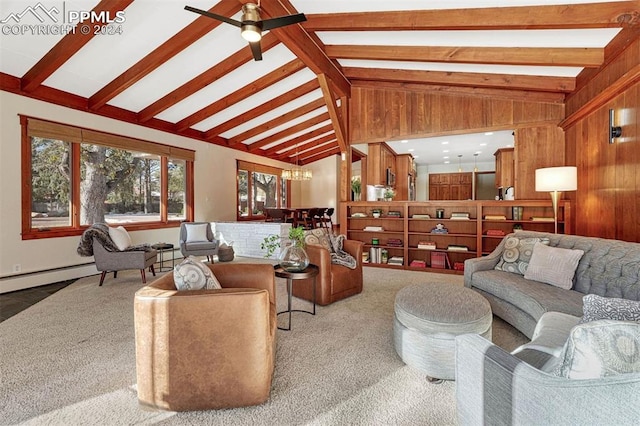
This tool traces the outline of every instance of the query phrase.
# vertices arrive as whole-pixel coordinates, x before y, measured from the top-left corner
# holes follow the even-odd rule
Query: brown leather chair
[[[345,240],[342,248],[356,259],[357,265],[355,269],[331,263],[330,251],[326,248],[319,245],[307,244],[305,248],[311,263],[319,266],[319,274],[316,278],[316,303],[324,306],[353,295],[361,293],[363,286],[362,255],[364,243],[354,240]],[[313,279],[296,281],[293,287],[293,295],[311,301],[313,296],[312,287]]]
[[[141,405],[164,410],[179,411],[217,409],[261,404],[269,398],[275,358],[276,311],[275,302],[275,278],[273,266],[269,264],[207,264],[223,287],[217,290],[176,291],[172,273],[168,273],[137,292],[134,300],[136,356],[138,398]]]

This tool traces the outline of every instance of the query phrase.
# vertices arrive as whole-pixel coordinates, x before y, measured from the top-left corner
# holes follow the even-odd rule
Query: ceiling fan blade
[[[185,10],[200,14],[208,17],[233,25],[237,27],[241,27],[242,23],[233,19],[220,15],[219,15],[206,11],[191,7],[192,6],[185,6],[184,8]]]
[[[262,59],[261,45],[260,41],[255,41],[257,42],[253,42],[249,43],[251,50],[253,54],[255,62],[256,61],[261,61]]]
[[[268,19],[262,21],[262,28],[264,31],[298,23],[306,21],[306,16],[302,13],[299,14],[291,15]]]

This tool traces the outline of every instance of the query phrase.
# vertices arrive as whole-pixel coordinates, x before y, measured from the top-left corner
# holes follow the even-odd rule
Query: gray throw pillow
[[[627,373],[633,373],[640,372],[640,324],[633,322],[606,320],[601,320],[577,325],[572,330],[560,359],[560,363],[553,373],[558,376],[573,379],[591,379]]]
[[[640,322],[640,301],[635,301],[618,298],[607,298],[592,294],[588,294],[583,297],[583,317],[581,322],[587,322],[605,319],[624,321],[631,321]]]
[[[178,291],[187,290],[218,289],[222,288],[219,282],[208,267],[194,256],[189,256],[174,268],[174,282]]]
[[[579,262],[584,253],[584,250],[575,250],[556,247],[550,247],[544,244],[537,242],[534,246],[533,252],[528,266],[524,274],[524,278],[550,284],[568,290],[572,288],[573,284],[573,278]]]
[[[524,275],[528,267],[533,251],[535,243],[538,242],[547,245],[549,244],[549,238],[543,238],[532,237],[528,238],[519,238],[514,236],[506,237],[506,239],[502,255],[502,257],[494,269]]]

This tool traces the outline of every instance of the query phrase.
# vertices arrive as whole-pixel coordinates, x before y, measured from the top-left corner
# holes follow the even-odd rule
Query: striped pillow
[[[534,246],[530,261],[523,278],[550,284],[568,290],[572,288],[573,284],[573,278],[579,262],[584,253],[584,250],[578,250],[555,247],[551,247],[537,242]]]

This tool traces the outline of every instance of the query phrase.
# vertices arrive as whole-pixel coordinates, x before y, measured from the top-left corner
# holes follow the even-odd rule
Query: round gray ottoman
[[[395,301],[394,342],[396,351],[405,363],[427,374],[431,381],[440,379],[455,380],[455,337],[462,334],[475,333],[491,340],[492,314],[489,302],[478,293],[470,289],[452,284],[413,284],[402,289],[397,293]]]

